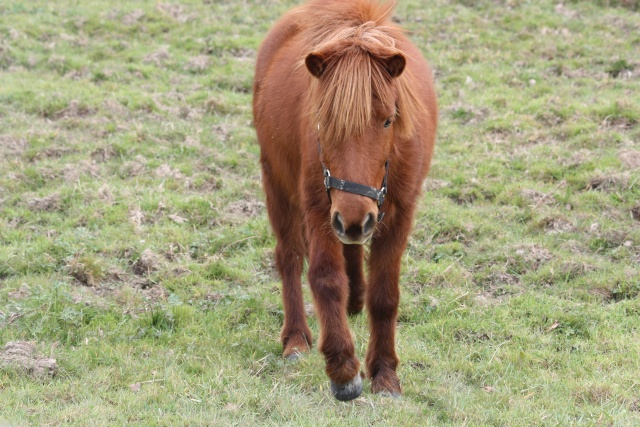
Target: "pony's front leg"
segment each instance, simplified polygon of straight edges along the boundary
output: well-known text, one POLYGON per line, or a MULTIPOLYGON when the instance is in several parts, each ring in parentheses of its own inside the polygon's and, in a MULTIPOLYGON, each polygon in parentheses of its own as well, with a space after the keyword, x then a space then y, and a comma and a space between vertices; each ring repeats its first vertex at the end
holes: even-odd
POLYGON ((391 221, 372 242, 369 260, 369 284, 366 295, 366 303, 369 315, 370 338, 366 358, 366 366, 368 375, 371 379, 371 388, 374 393, 386 392, 396 397, 403 393, 396 371, 399 360, 395 351, 395 332, 400 294, 399 289, 399 282, 401 258, 406 245, 411 223, 411 215, 404 216, 399 219, 397 214, 396 221, 391 221))
POLYGON ((349 291, 348 279, 345 270, 341 244, 336 238, 321 227, 316 227, 309 234, 309 265, 308 278, 314 299, 316 312, 320 325, 319 349, 325 357, 326 363, 326 372, 330 379, 332 392, 337 399, 345 401, 353 399, 359 396, 362 390, 362 384, 359 361, 355 355, 355 348, 347 322, 347 306, 349 291))

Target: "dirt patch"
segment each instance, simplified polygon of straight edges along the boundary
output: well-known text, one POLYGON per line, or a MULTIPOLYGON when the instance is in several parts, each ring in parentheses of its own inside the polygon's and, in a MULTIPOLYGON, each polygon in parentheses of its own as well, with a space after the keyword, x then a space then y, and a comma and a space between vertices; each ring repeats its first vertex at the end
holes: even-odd
POLYGON ((521 196, 531 204, 535 206, 535 207, 543 205, 550 205, 554 203, 555 199, 551 193, 542 193, 532 189, 523 189, 520 193, 521 196))
POLYGON ((633 220, 640 221, 640 202, 633 207, 632 207, 630 211, 633 220))
POLYGON ((31 295, 31 291, 29 285, 25 284, 22 284, 19 290, 8 292, 8 295, 9 299, 14 300, 21 300, 27 298, 31 295))
POLYGON ((98 163, 104 163, 112 159, 117 156, 117 150, 112 146, 105 146, 97 149, 92 152, 91 155, 92 160, 98 163))
POLYGON ((493 292, 494 296, 499 296, 507 294, 502 286, 507 285, 509 286, 518 285, 521 283, 520 277, 517 275, 501 271, 493 271, 486 279, 486 284, 493 288, 493 292))
POLYGON ((613 292, 609 289, 602 287, 595 287, 597 288, 592 288, 587 292, 590 294, 602 300, 602 302, 609 303, 615 300, 613 292))
POLYGON ((562 264, 558 269, 560 274, 567 280, 576 278, 587 274, 596 270, 595 266, 582 262, 570 261, 562 264))
POLYGON ((620 152, 618 156, 622 163, 628 168, 632 169, 636 169, 640 168, 640 151, 634 150, 625 150, 620 152))
MULTIPOLYGON (((224 125, 217 125, 212 127, 211 130, 212 132, 217 138, 220 142, 225 142, 229 141, 230 137, 231 127, 228 125, 222 124, 224 125)), ((209 110, 205 102, 205 109, 208 111, 215 111, 213 110, 209 110)))
POLYGON ((155 253, 150 249, 146 249, 141 253, 140 257, 132 266, 133 271, 135 274, 140 276, 147 275, 158 270, 161 264, 161 257, 155 253))
POLYGON ((130 221, 136 228, 141 226, 144 222, 145 220, 145 216, 144 214, 139 207, 135 208, 134 208, 129 211, 129 219, 130 221))
POLYGON ((141 156, 137 156, 133 161, 129 161, 123 164, 120 170, 120 174, 126 177, 134 177, 139 175, 143 173, 146 169, 146 159, 141 156))
POLYGON ((55 119, 72 118, 84 117, 92 113, 90 109, 86 105, 81 105, 78 100, 71 100, 67 107, 54 113, 51 117, 55 119))
POLYGON ((148 63, 153 64, 157 66, 161 66, 166 60, 170 58, 169 50, 169 46, 162 46, 161 48, 154 52, 145 56, 143 60, 144 63, 148 63))
POLYGON ((544 219, 543 222, 544 227, 548 234, 559 234, 567 232, 571 232, 575 230, 574 225, 570 221, 560 217, 550 217, 544 219))
MULTIPOLYGON (((121 278, 122 283, 134 289, 142 294, 145 300, 154 303, 167 300, 169 293, 167 289, 160 285, 156 284, 144 277, 123 275, 121 278)), ((123 291, 120 286, 116 291, 123 291)))
POLYGON ((48 196, 41 198, 32 198, 27 200, 26 203, 27 206, 30 210, 40 212, 50 212, 57 211, 61 210, 61 197, 59 193, 55 193, 48 196))
POLYGON ((36 345, 31 342, 8 342, 0 352, 0 367, 12 367, 34 378, 41 379, 46 379, 54 377, 57 372, 57 363, 55 359, 44 357, 37 353, 36 345))
POLYGON ((605 175, 593 178, 589 182, 586 187, 587 190, 595 190, 607 192, 610 191, 615 191, 624 188, 628 187, 629 181, 629 176, 626 174, 617 174, 615 175, 605 175))
POLYGON ((104 202, 110 204, 114 202, 115 201, 115 197, 114 195, 107 184, 104 184, 98 189, 97 194, 98 198, 104 202))
MULTIPOLYGON (((129 110, 119 102, 114 99, 107 99, 103 104, 104 111, 105 109, 108 117, 125 117, 129 114, 129 110)), ((123 127, 118 126, 119 130, 123 127)))
POLYGON ((263 202, 255 199, 248 199, 244 200, 240 200, 232 203, 227 206, 226 211, 229 215, 234 217, 249 218, 255 217, 259 215, 263 210, 265 206, 263 202))
MULTIPOLYGON (((105 278, 97 288, 87 288, 93 290, 95 294, 103 296, 114 296, 117 302, 126 306, 123 295, 126 289, 133 289, 136 293, 140 293, 146 301, 154 303, 167 300, 169 293, 165 287, 155 283, 146 276, 141 276, 128 273, 117 268, 113 268, 108 271, 105 278)), ((144 307, 140 309, 144 312, 144 307)))
POLYGON ((560 165, 567 167, 572 167, 579 166, 594 159, 594 155, 592 151, 585 149, 580 149, 570 155, 568 159, 560 159, 560 165))
POLYGON ((141 289, 145 298, 151 302, 167 301, 168 295, 168 291, 163 287, 159 285, 153 285, 155 286, 150 286, 141 289))
POLYGON ((197 55, 199 56, 192 57, 188 60, 186 65, 184 67, 184 71, 198 72, 202 72, 208 69, 210 65, 211 61, 209 56, 203 55, 197 55))
POLYGON ((520 278, 516 275, 500 271, 495 271, 490 273, 490 275, 483 280, 483 286, 485 290, 474 296, 474 301, 481 306, 492 306, 499 305, 509 300, 511 296, 521 293, 521 289, 520 288, 521 282, 520 278))
POLYGON ((102 266, 94 258, 81 254, 76 254, 67 264, 65 267, 66 272, 83 286, 96 287, 104 276, 104 272, 102 266))
POLYGON ((601 126, 603 129, 614 128, 625 130, 630 129, 635 126, 636 122, 635 120, 626 117, 620 116, 615 116, 613 117, 607 117, 602 121, 601 126))
POLYGON ((84 79, 90 74, 90 69, 87 67, 81 67, 83 68, 71 70, 68 72, 64 74, 64 78, 66 78, 72 80, 76 80, 76 81, 84 79))
POLYGON ((496 296, 492 294, 494 293, 488 292, 482 292, 474 297, 475 303, 482 307, 495 306, 501 304, 506 300, 506 296, 496 296))
POLYGON ((429 178, 424 181, 422 186, 422 190, 426 192, 431 191, 435 191, 448 186, 451 184, 449 182, 442 180, 429 178))
POLYGON ((155 170, 155 175, 160 178, 166 178, 168 177, 176 179, 183 179, 185 176, 181 173, 179 169, 175 168, 171 168, 168 164, 164 164, 160 166, 155 170))
POLYGON ((195 19, 196 15, 192 13, 190 14, 186 13, 184 6, 177 4, 158 4, 156 8, 159 11, 163 14, 170 17, 175 20, 181 23, 185 23, 195 19))
POLYGON ((514 256, 508 256, 507 263, 510 267, 519 270, 517 267, 520 265, 524 266, 529 270, 535 271, 543 264, 552 259, 553 257, 552 253, 548 250, 541 246, 536 244, 524 244, 513 247, 511 252, 514 256))
POLYGON ((128 25, 129 26, 134 25, 140 21, 145 15, 145 13, 141 10, 135 10, 130 13, 123 16, 122 21, 121 21, 124 25, 128 25))
MULTIPOLYGON (((222 98, 217 96, 212 96, 207 99, 204 104, 204 112, 211 114, 221 114, 223 115, 237 113, 237 109, 235 106, 231 105, 222 98)), ((221 127, 223 126, 217 126, 217 129, 213 128, 215 132, 222 137, 221 139, 225 141, 228 140, 228 130, 221 127)))
POLYGON ((81 176, 88 176, 92 178, 98 178, 100 175, 100 170, 98 166, 88 160, 83 160, 78 163, 74 164, 66 164, 62 170, 62 176, 65 182, 69 183, 78 181, 81 176))
POLYGON ((23 154, 26 150, 28 146, 27 140, 24 138, 16 137, 9 135, 0 135, 0 159, 5 157, 14 156, 19 156, 23 154))

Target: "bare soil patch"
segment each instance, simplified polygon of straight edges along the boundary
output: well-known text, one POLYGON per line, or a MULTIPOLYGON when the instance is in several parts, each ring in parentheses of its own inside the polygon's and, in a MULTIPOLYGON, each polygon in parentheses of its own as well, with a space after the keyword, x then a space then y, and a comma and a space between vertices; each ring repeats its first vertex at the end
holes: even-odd
POLYGON ((27 199, 26 204, 29 209, 33 211, 43 212, 47 212, 58 211, 61 209, 61 197, 59 193, 55 193, 41 198, 35 198, 27 199))
POLYGON ((258 216, 261 213, 265 206, 263 202, 259 201, 260 200, 250 198, 237 201, 232 203, 227 206, 226 211, 230 216, 240 218, 250 218, 258 216))
POLYGON ((543 205, 550 205, 555 203, 555 199, 551 193, 542 193, 538 191, 531 189, 523 189, 519 194, 532 205, 536 207, 543 205))
POLYGON ((120 173, 126 177, 133 177, 138 176, 143 173, 146 169, 146 159, 141 156, 137 156, 134 160, 126 162, 122 165, 120 169, 120 173))
POLYGON ((586 189, 591 190, 606 191, 604 192, 613 191, 627 187, 629 183, 629 174, 616 174, 614 175, 604 175, 596 177, 591 179, 587 185, 586 189))
POLYGON ((170 4, 162 3, 157 5, 156 9, 165 15, 181 23, 185 23, 195 19, 196 15, 192 13, 191 14, 187 13, 184 6, 179 4, 170 4))
POLYGON ((12 367, 34 378, 41 379, 46 379, 54 377, 57 372, 57 364, 56 359, 45 357, 37 353, 36 345, 31 342, 8 342, 0 352, 0 367, 12 367))
POLYGON ((426 192, 439 190, 440 189, 444 187, 446 187, 450 185, 450 183, 446 181, 433 178, 427 178, 424 182, 422 186, 422 190, 426 192))
POLYGON ((186 65, 184 67, 185 71, 198 72, 202 72, 206 70, 210 67, 211 61, 210 57, 206 55, 197 55, 199 56, 192 57, 188 60, 186 65))
POLYGON ((143 62, 153 64, 159 67, 163 65, 166 60, 170 58, 169 47, 167 46, 163 46, 154 52, 149 54, 144 57, 143 62))
POLYGON ((93 287, 99 284, 104 275, 101 267, 93 258, 87 257, 81 254, 77 254, 72 258, 71 258, 65 267, 66 271, 79 283, 84 286, 93 287))
POLYGON ((133 272, 137 275, 144 276, 142 275, 147 275, 158 270, 161 265, 161 257, 150 249, 146 248, 141 254, 140 257, 132 266, 133 272))
POLYGON ((108 161, 112 159, 117 156, 117 152, 113 146, 104 146, 94 150, 91 154, 92 160, 98 163, 103 163, 108 161))
POLYGON ((122 19, 122 23, 129 26, 134 25, 140 21, 145 15, 145 13, 141 10, 135 10, 130 13, 125 15, 122 19))
POLYGON ((70 118, 74 118, 83 117, 91 114, 92 112, 87 106, 81 105, 78 100, 71 100, 67 107, 54 113, 52 118, 57 119, 70 118))
POLYGON ((548 234, 559 234, 567 232, 571 232, 575 230, 575 227, 573 223, 565 218, 557 216, 558 217, 548 217, 543 219, 541 223, 548 234))
POLYGON ((160 165, 155 171, 156 176, 162 178, 166 178, 168 177, 176 179, 182 179, 185 177, 179 169, 173 168, 167 164, 160 165))
POLYGON ((25 138, 15 137, 11 135, 0 135, 0 159, 11 156, 19 156, 24 153, 28 146, 27 140, 25 138))
POLYGON ((90 160, 84 160, 74 164, 66 164, 62 170, 62 176, 65 182, 69 183, 78 181, 81 176, 87 176, 92 178, 96 178, 100 176, 100 168, 90 160))
POLYGON ((640 168, 640 151, 634 150, 625 150, 620 152, 618 156, 621 161, 627 168, 632 169, 636 169, 640 168))
POLYGON ((508 257, 508 264, 512 266, 516 263, 516 258, 531 270, 537 270, 540 266, 553 258, 552 252, 541 246, 536 244, 522 244, 524 245, 519 245, 513 248, 513 253, 515 257, 512 256, 508 257))

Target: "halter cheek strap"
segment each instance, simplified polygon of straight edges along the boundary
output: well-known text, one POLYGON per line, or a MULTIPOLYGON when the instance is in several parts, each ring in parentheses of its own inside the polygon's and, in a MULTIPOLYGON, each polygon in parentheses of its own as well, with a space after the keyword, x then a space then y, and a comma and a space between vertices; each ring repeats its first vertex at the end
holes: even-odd
MULTIPOLYGON (((338 190, 371 198, 376 201, 379 210, 377 219, 379 223, 386 214, 380 210, 381 207, 384 202, 387 191, 387 183, 389 160, 386 161, 385 166, 385 173, 381 188, 379 189, 350 181, 341 179, 331 176, 330 171, 320 159, 322 165, 324 177, 324 183, 330 204, 331 202, 330 188, 334 188, 338 190)), ((318 143, 318 149, 321 157, 321 149, 318 143)))

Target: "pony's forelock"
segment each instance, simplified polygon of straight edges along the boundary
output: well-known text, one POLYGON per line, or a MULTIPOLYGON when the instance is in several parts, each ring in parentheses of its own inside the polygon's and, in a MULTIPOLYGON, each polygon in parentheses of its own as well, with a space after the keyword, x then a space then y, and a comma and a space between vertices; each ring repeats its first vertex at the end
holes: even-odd
POLYGON ((384 60, 396 55, 405 55, 397 47, 397 41, 402 35, 402 30, 388 22, 394 4, 374 4, 357 2, 350 8, 341 2, 326 0, 327 3, 313 2, 309 5, 307 36, 308 53, 315 53, 325 59, 325 71, 321 78, 310 77, 309 105, 311 117, 317 124, 321 140, 329 142, 339 142, 350 136, 362 135, 371 122, 373 101, 375 97, 388 109, 396 108, 398 116, 394 126, 402 139, 410 137, 414 133, 413 118, 424 111, 422 104, 409 90, 412 74, 406 70, 397 78, 392 79, 384 65, 384 60), (324 27, 314 26, 314 22, 325 22, 324 27), (322 20, 320 14, 335 14, 322 20), (334 23, 327 27, 326 22, 334 23))

